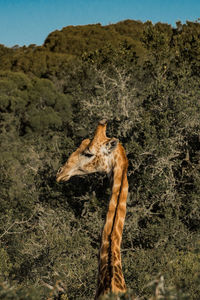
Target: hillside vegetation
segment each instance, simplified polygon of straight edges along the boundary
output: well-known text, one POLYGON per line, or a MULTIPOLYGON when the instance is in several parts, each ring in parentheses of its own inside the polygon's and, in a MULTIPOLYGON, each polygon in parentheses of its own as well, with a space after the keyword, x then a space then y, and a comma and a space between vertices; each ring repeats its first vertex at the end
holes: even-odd
POLYGON ((111 191, 106 176, 97 174, 81 178, 72 178, 68 183, 56 184, 55 177, 57 170, 85 137, 91 137, 99 119, 106 117, 109 121, 107 134, 118 138, 125 147, 129 162, 128 176, 129 192, 122 246, 122 260, 124 274, 129 291, 121 299, 131 299, 132 295, 142 299, 200 299, 200 87, 200 22, 177 23, 176 29, 167 24, 127 20, 107 26, 95 25, 65 27, 49 34, 42 46, 34 45, 10 48, 0 45, 0 141, 1 145, 0 234, 0 299, 33 300, 50 299, 75 300, 94 299, 98 264, 97 259, 101 232, 111 191))

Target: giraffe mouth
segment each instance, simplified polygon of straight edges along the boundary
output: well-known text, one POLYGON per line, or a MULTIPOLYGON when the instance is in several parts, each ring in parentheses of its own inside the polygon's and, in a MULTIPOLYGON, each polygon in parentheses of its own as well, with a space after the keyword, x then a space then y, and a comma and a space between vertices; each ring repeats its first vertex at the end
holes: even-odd
POLYGON ((70 177, 69 175, 64 175, 64 176, 59 174, 56 179, 57 182, 63 181, 67 181, 71 178, 70 177))

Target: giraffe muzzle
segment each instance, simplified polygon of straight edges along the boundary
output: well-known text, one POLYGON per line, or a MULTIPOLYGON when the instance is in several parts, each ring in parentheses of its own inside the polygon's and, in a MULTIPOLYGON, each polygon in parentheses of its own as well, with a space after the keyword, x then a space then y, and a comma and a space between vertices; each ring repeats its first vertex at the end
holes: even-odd
POLYGON ((58 174, 56 176, 56 180, 57 182, 64 181, 68 181, 69 180, 71 176, 70 175, 66 175, 58 174))
POLYGON ((68 181, 70 179, 70 175, 66 174, 62 174, 65 173, 62 171, 64 171, 63 167, 60 167, 57 172, 56 176, 56 180, 57 182, 64 181, 68 181))

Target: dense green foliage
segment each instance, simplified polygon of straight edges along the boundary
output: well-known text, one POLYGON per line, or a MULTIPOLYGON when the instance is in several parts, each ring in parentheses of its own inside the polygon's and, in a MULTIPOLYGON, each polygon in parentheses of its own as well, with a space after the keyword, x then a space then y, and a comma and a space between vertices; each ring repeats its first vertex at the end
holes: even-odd
MULTIPOLYGON (((101 232, 109 199, 110 190, 107 176, 97 174, 82 178, 73 178, 67 183, 57 184, 55 180, 56 171, 66 160, 68 156, 80 143, 83 138, 92 136, 98 120, 104 117, 109 119, 108 136, 115 136, 124 144, 129 160, 129 193, 122 247, 123 270, 129 291, 121 299, 131 299, 133 294, 142 299, 200 299, 200 164, 200 24, 196 22, 178 23, 176 28, 160 23, 154 25, 150 22, 145 23, 129 20, 108 26, 95 25, 68 27, 50 34, 42 46, 17 47, 9 48, 0 45, 0 123, 1 163, 0 250, 0 299, 92 299, 95 292, 97 269, 97 258, 101 232)), ((114 299, 112 295, 105 299, 114 299)))

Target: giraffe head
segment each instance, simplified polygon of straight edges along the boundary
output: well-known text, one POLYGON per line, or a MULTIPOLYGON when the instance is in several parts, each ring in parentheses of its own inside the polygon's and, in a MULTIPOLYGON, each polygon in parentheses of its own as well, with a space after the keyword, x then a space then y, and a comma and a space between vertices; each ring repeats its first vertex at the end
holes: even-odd
POLYGON ((84 175, 97 172, 104 172, 108 174, 110 173, 113 167, 114 159, 114 154, 119 142, 116 138, 108 138, 106 135, 106 124, 107 124, 106 120, 101 120, 98 125, 94 136, 92 140, 87 139, 83 140, 81 144, 76 151, 72 153, 65 164, 58 171, 56 176, 57 178, 57 182, 61 181, 65 181, 69 180, 72 176, 79 175, 84 175))

